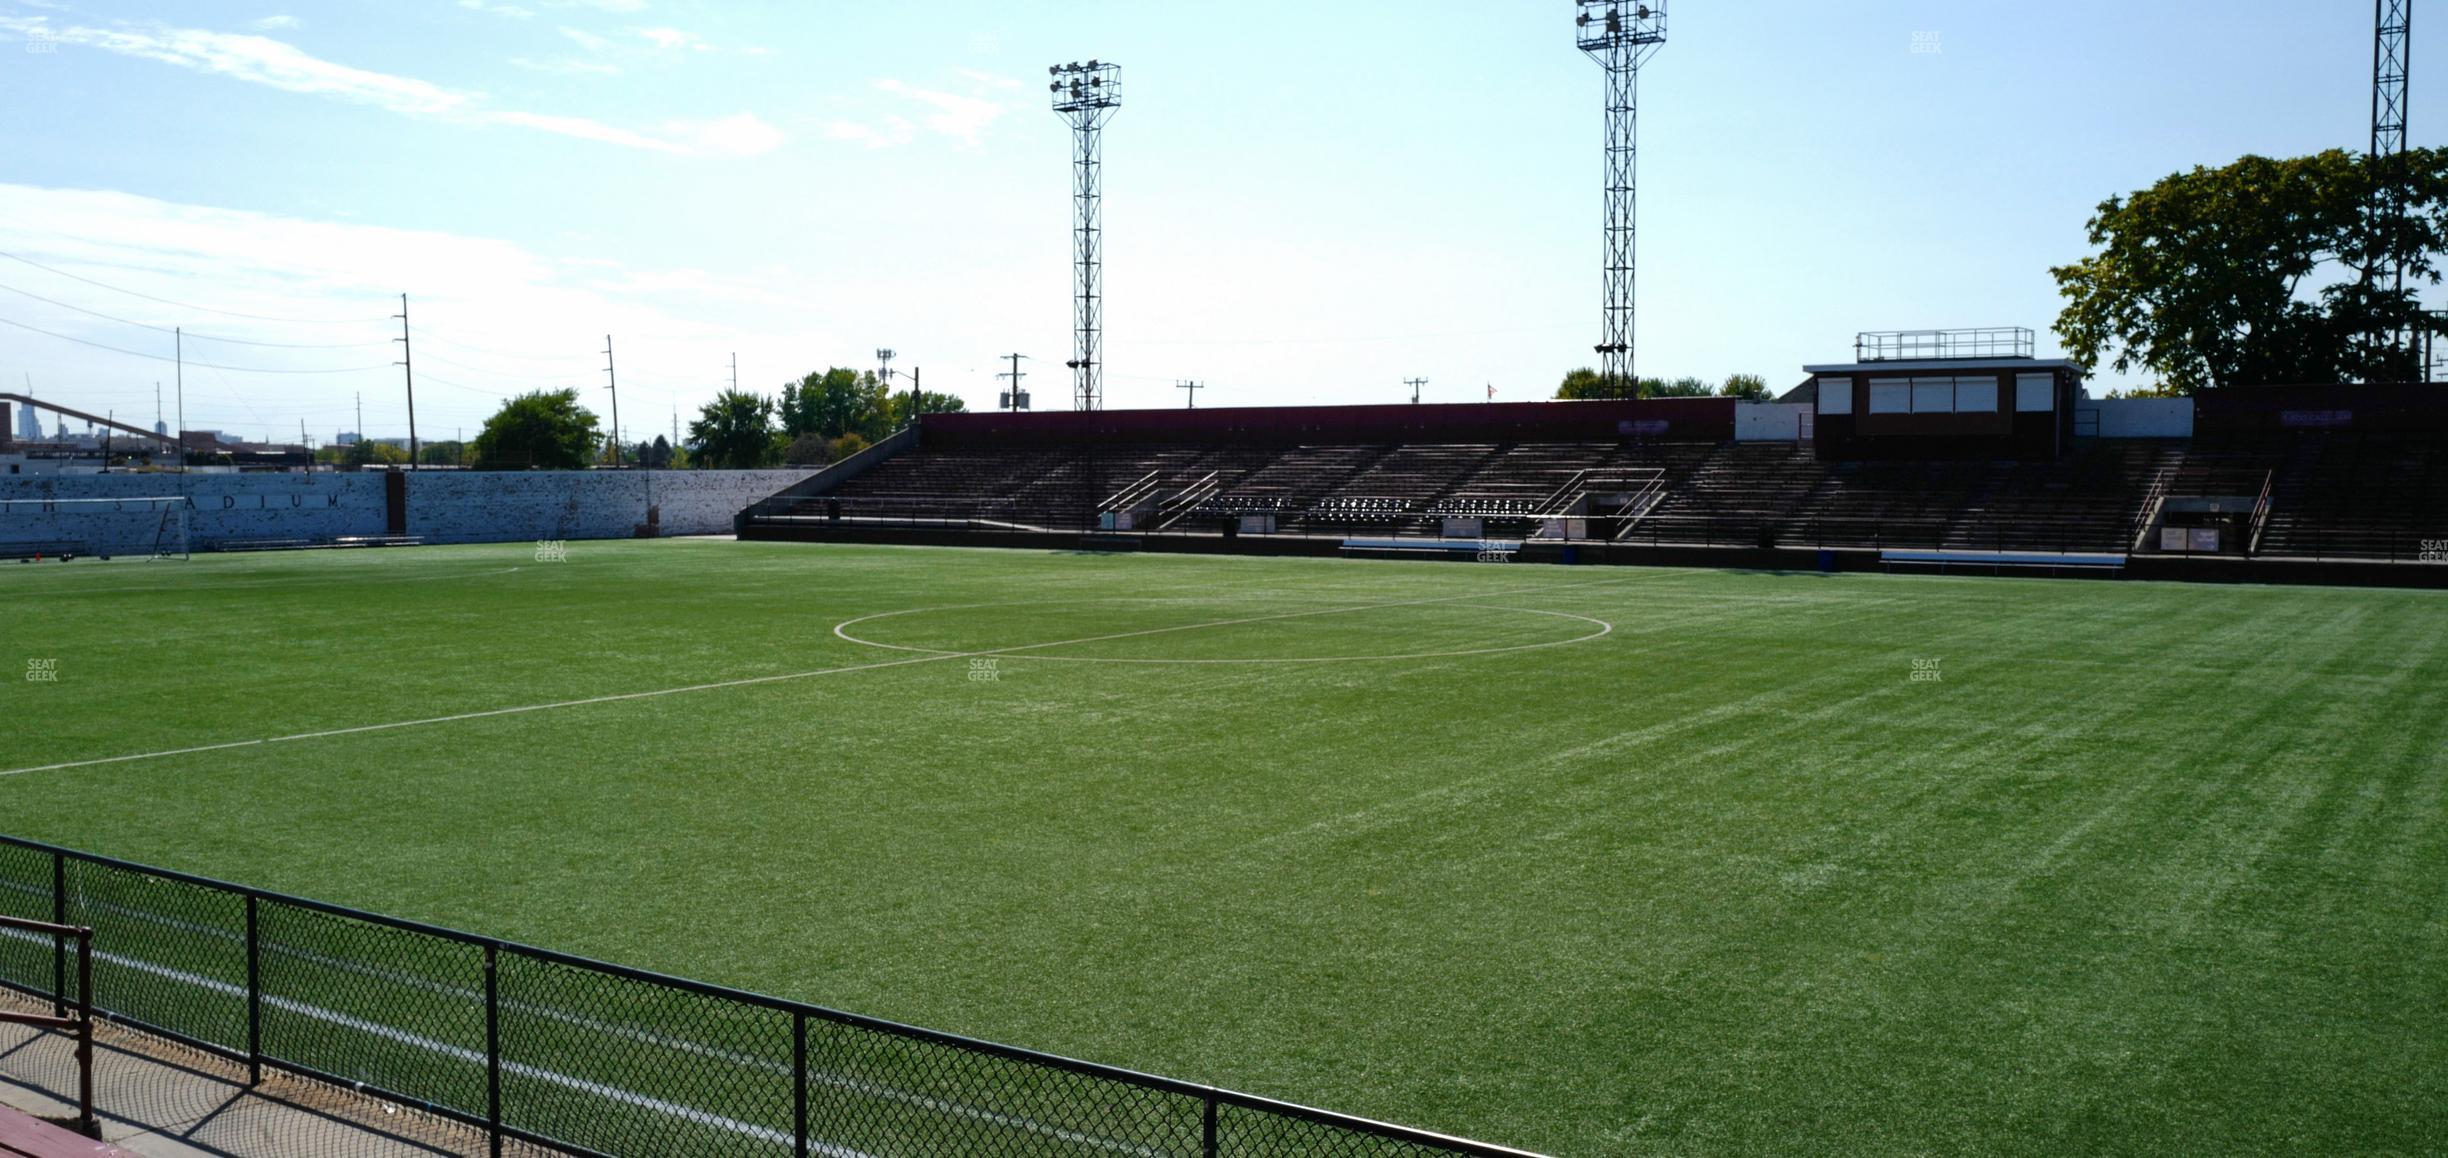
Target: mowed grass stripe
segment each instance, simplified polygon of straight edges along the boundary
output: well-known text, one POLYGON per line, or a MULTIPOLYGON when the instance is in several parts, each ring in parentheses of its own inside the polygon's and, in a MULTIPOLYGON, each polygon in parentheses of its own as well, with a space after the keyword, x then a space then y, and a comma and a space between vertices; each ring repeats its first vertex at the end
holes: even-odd
MULTIPOLYGON (((25 601, 23 647, 58 651, 68 683, 0 689, 0 748, 183 734, 386 707, 537 702, 537 689, 655 686, 878 656, 825 637, 842 618, 900 607, 1053 598, 1080 603, 935 642, 961 650, 1117 631, 1151 597, 1228 617, 1426 599, 1567 611, 1618 625, 1605 640, 1536 652, 1370 665, 1131 668, 1007 659, 996 682, 971 682, 962 663, 181 757, 158 767, 0 780, 12 831, 645 966, 1570 1155, 1665 1151, 2425 1151, 2448 1131, 2448 928, 2443 603, 2435 593, 1161 557, 707 543, 585 544, 559 569, 498 548, 400 552, 419 571, 522 569, 471 583, 398 583, 381 556, 196 566, 197 590, 25 601), (194 642, 179 665, 116 643, 178 634, 194 642), (284 702, 306 671, 331 702, 284 702), (1912 660, 1934 658, 1940 682, 1910 683, 1912 660)), ((1313 617, 1246 638, 1285 648, 1451 639, 1469 628, 1444 611, 1313 617)), ((1151 636, 1145 654, 1218 652, 1226 639, 1151 636)))

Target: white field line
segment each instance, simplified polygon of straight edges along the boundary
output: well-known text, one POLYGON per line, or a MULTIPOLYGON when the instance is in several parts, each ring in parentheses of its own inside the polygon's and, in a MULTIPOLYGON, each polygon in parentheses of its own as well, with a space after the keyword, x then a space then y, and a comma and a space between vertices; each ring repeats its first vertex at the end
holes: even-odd
POLYGON ((1236 618, 984 650, 919 655, 909 658, 542 703, 152 752, 89 759, 0 770, 1 777, 141 761, 260 745, 297 742, 572 708, 804 680, 818 677, 956 660, 1010 655, 1031 651, 1186 631, 1315 616, 1531 594, 1599 585, 1618 585, 1640 577, 1626 578, 1419 599, 1236 618))
MULTIPOLYGON (((1461 606, 1574 620, 1595 626, 1597 630, 1577 637, 1533 643, 1447 651, 1351 656, 1245 658, 1129 658, 1035 655, 1024 657, 1042 662, 1136 665, 1290 665, 1404 661, 1472 657, 1551 648, 1592 641, 1612 633, 1615 625, 1593 617, 1560 611, 1465 604, 1461 606)), ((930 608, 881 613, 843 622, 835 627, 834 634, 847 642, 881 649, 951 658, 959 654, 912 646, 889 644, 849 634, 846 629, 859 624, 892 617, 926 613, 950 608, 930 608)), ((1333 614, 1358 607, 1295 613, 1285 616, 1333 614)), ((975 607, 1022 606, 1027 604, 984 604, 975 607)), ((1045 644, 1032 647, 1053 647, 1065 644, 1045 644)))
MULTIPOLYGON (((1149 1158, 1164 1158, 1163 1150, 1040 1122, 931 1095, 892 1087, 840 1074, 810 1070, 811 1083, 933 1112, 1054 1138, 1066 1143, 1149 1158)), ((793 1134, 538 1066, 504 1059, 502 1073, 553 1085, 785 1148, 795 1143, 793 1134)), ((488 1064, 484 1052, 267 992, 261 1000, 268 1007, 391 1041, 478 1067, 488 1064)), ((242 1000, 247 996, 243 986, 112 953, 96 952, 96 961, 242 1000)), ((788 1065, 732 1052, 644 1035, 639 1040, 784 1077, 792 1072, 788 1065)), ((862 1152, 811 1140, 811 1146, 838 1158, 872 1158, 862 1152)), ((43 934, 0 929, 0 938, 49 943, 43 934)))

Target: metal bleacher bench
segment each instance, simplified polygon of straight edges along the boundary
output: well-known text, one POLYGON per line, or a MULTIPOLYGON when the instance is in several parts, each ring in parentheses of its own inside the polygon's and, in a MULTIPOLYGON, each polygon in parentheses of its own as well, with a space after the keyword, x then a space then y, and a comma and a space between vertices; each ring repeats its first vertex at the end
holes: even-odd
POLYGON ((1505 541, 1470 539, 1373 539, 1351 538, 1342 543, 1341 550, 1357 552, 1400 552, 1418 554, 1453 554, 1478 556, 1490 552, 1510 555, 1520 550, 1522 544, 1518 541, 1505 541))
POLYGON ((2102 571, 2123 569, 2128 561, 2122 554, 1951 550, 1914 550, 1886 549, 1881 551, 1881 563, 1891 569, 1897 566, 1935 566, 1942 571, 1951 566, 1998 568, 2010 567, 2052 570, 2102 571))

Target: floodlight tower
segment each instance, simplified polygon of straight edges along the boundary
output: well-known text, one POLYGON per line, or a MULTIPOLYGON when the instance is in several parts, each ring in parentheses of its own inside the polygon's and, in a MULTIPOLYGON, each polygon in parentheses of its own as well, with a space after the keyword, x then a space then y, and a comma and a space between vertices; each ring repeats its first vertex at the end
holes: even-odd
MULTIPOLYGON (((2375 0, 2375 56, 2372 127, 2369 157, 2382 184, 2372 207, 2374 234, 2384 241, 2384 248, 2374 254, 2374 265, 2367 275, 2372 287, 2403 295, 2405 258, 2395 242, 2405 216, 2405 191, 2395 165, 2381 165, 2383 159, 2394 159, 2405 152, 2410 66, 2410 32, 2412 0, 2375 0)), ((2380 336, 2393 354, 2407 350, 2407 335, 2402 327, 2391 327, 2380 336)))
POLYGON ((1093 60, 1050 67, 1052 106, 1073 128, 1075 226, 1075 355, 1067 364, 1075 373, 1075 409, 1085 411, 1102 409, 1102 368, 1101 363, 1102 313, 1101 132, 1122 103, 1118 64, 1093 60))
POLYGON ((1578 0, 1577 45, 1606 71, 1606 203, 1604 233, 1604 339, 1596 348, 1602 359, 1601 373, 1610 381, 1631 382, 1634 367, 1638 70, 1667 39, 1665 0, 1578 0))

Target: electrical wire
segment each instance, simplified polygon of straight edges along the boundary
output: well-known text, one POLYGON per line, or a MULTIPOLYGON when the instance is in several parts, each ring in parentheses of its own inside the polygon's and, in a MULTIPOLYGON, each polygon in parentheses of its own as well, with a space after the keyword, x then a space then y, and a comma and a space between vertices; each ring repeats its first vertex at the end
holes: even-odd
POLYGON ((222 338, 186 330, 135 321, 43 296, 0 282, 0 288, 47 304, 132 327, 150 330, 165 334, 182 333, 188 339, 263 348, 321 350, 373 348, 387 343, 373 342, 330 344, 294 344, 222 338))
POLYGON ((0 251, 0 256, 61 276, 109 290, 161 304, 225 316, 257 321, 318 325, 351 325, 364 324, 373 319, 330 319, 302 318, 252 314, 197 305, 142 293, 65 271, 10 252, 0 251))
POLYGON ((388 363, 371 366, 335 368, 271 368, 236 366, 179 358, 132 350, 62 334, 0 316, 0 325, 6 325, 54 338, 124 355, 168 363, 177 363, 211 369, 247 373, 304 375, 357 373, 390 368, 388 363))
POLYGON ((495 350, 450 338, 439 336, 422 327, 411 327, 411 333, 417 338, 441 343, 445 346, 460 349, 487 356, 523 361, 545 361, 558 362, 580 357, 591 357, 601 351, 591 351, 581 354, 526 354, 495 350))

